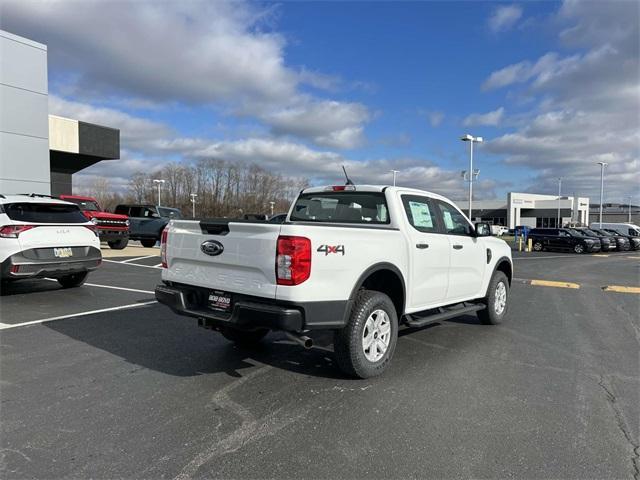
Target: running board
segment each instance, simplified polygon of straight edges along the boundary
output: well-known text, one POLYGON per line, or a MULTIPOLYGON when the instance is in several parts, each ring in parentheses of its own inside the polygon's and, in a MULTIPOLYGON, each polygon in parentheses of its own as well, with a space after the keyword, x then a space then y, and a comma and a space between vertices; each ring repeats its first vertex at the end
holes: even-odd
POLYGON ((411 327, 416 328, 422 327, 433 323, 468 314, 470 314, 486 308, 486 305, 482 304, 467 304, 461 307, 441 307, 437 309, 439 312, 426 315, 427 316, 419 316, 416 314, 410 314, 406 315, 406 324, 411 327))

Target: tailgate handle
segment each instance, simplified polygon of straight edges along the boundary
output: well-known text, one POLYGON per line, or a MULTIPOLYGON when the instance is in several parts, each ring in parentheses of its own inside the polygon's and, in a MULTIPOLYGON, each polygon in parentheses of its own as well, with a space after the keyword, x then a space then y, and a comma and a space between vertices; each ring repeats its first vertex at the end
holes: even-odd
POLYGON ((418 243, 417 245, 416 243, 416 248, 421 249, 427 249, 429 246, 429 244, 425 243, 418 243))
POLYGON ((453 248, 457 250, 459 250, 463 248, 463 245, 458 244, 454 244, 456 245, 453 245, 453 248))

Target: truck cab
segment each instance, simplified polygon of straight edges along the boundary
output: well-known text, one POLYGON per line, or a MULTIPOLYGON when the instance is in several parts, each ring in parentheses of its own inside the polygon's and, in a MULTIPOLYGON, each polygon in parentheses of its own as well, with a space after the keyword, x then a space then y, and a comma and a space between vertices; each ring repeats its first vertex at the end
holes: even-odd
POLYGON ((160 239, 163 230, 170 220, 183 218, 179 209, 146 204, 121 204, 116 207, 115 213, 129 216, 130 226, 129 239, 140 241, 144 247, 153 247, 160 239))

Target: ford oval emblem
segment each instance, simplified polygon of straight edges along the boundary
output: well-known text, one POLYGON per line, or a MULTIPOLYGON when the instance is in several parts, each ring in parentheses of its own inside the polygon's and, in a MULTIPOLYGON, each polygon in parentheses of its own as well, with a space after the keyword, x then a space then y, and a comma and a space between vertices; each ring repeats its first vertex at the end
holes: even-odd
POLYGON ((213 240, 207 240, 201 244, 201 251, 207 255, 212 256, 216 256, 221 254, 224 250, 224 246, 220 242, 213 240))

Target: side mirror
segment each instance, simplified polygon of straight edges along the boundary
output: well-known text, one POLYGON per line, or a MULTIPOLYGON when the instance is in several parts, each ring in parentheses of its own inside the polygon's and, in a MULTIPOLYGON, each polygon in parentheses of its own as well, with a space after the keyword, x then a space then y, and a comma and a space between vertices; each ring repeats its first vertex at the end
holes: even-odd
POLYGON ((483 222, 477 222, 479 223, 475 223, 475 236, 478 237, 482 237, 491 236, 491 228, 489 223, 483 222))

